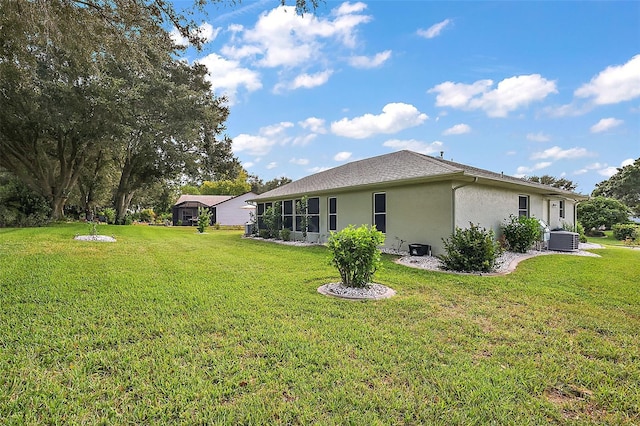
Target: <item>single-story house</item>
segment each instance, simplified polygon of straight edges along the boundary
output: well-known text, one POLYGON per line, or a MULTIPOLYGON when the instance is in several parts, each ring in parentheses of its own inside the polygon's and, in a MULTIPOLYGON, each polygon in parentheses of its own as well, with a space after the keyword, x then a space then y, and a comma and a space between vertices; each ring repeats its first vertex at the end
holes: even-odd
POLYGON ((338 231, 351 224, 357 226, 364 224, 374 225, 386 235, 385 248, 397 248, 403 242, 405 251, 408 244, 431 245, 433 255, 445 253, 442 239, 450 238, 456 227, 467 228, 470 222, 494 231, 497 236, 501 235, 500 225, 511 215, 534 217, 542 220, 552 229, 576 224, 576 205, 589 197, 572 192, 510 176, 481 169, 405 150, 350 163, 305 177, 252 198, 257 205, 258 228, 264 227, 261 220, 265 210, 276 202, 281 202, 283 226, 293 231, 295 238, 302 238, 301 216, 296 209, 296 202, 306 195, 308 201, 308 240, 325 242, 331 231, 338 231))
POLYGON ((252 206, 246 202, 257 196, 252 191, 238 196, 222 195, 181 195, 172 208, 172 213, 173 225, 181 225, 186 226, 197 225, 198 211, 199 208, 207 208, 211 214, 210 224, 218 223, 220 225, 233 226, 243 225, 251 220, 251 213, 255 213, 255 209, 246 208, 252 206))

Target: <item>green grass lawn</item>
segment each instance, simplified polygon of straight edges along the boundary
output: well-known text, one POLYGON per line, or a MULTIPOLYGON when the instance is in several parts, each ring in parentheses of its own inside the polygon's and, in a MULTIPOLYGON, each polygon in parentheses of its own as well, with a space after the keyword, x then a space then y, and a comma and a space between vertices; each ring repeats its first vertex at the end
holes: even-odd
POLYGON ((242 239, 239 231, 214 231, 198 236, 194 228, 129 226, 100 228, 100 233, 117 237, 116 244, 74 241, 74 234, 88 233, 84 224, 32 229, 0 229, 0 423, 5 424, 437 424, 640 424, 640 250, 611 247, 598 251, 602 258, 556 255, 542 256, 522 262, 512 275, 492 277, 446 274, 397 266, 389 255, 375 280, 396 290, 398 295, 389 300, 357 302, 325 297, 317 293, 318 286, 339 280, 324 247, 293 247, 242 239))
MULTIPOLYGON (((625 241, 617 240, 613 235, 613 231, 609 230, 604 231, 605 235, 604 237, 588 237, 588 242, 593 243, 600 244, 606 246, 628 246, 625 241)), ((636 244, 634 247, 640 247, 636 244)))

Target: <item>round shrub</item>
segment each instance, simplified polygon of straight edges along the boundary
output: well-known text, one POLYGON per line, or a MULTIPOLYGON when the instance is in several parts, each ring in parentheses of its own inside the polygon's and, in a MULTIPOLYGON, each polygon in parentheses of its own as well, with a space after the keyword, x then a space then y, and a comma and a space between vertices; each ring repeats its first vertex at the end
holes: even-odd
POLYGON ((155 219, 156 215, 153 210, 154 209, 149 208, 147 209, 143 209, 140 213, 140 219, 145 222, 152 223, 155 219))
POLYGON ((331 256, 330 263, 338 268, 343 285, 349 287, 366 287, 371 281, 374 274, 381 264, 381 255, 378 246, 383 244, 385 237, 383 233, 376 230, 375 226, 362 225, 359 229, 351 225, 338 232, 332 232, 327 243, 331 256))
POLYGON ((464 229, 456 227, 454 234, 448 239, 443 239, 446 254, 437 256, 442 261, 444 269, 462 272, 490 272, 494 270, 497 258, 501 252, 499 243, 495 241, 493 231, 482 228, 470 222, 470 228, 464 229))
POLYGON ((640 231, 638 226, 634 224, 616 224, 612 226, 613 236, 618 240, 623 241, 628 239, 631 240, 636 240, 640 235, 640 231))
POLYGON ((512 215, 508 218, 508 222, 502 225, 502 230, 509 250, 518 253, 526 253, 541 236, 541 230, 539 221, 535 217, 528 218, 524 216, 516 217, 512 215))

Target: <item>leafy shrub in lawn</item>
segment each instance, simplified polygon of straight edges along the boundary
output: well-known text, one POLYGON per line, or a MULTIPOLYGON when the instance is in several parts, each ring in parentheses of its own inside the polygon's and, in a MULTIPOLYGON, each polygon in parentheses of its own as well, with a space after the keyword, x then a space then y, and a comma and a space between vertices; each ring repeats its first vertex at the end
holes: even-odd
POLYGON ((613 235, 616 239, 621 241, 629 239, 632 240, 636 240, 640 236, 640 232, 638 226, 633 224, 617 224, 612 226, 613 235))
POLYGON ((533 245, 536 241, 540 239, 541 231, 539 222, 535 217, 528 218, 524 216, 517 217, 513 215, 508 218, 508 222, 502 225, 502 230, 509 250, 519 253, 526 253, 533 245))
POLYGON ((199 233, 204 233, 206 229, 209 225, 210 223, 211 215, 208 209, 207 208, 199 207, 198 210, 198 223, 197 228, 199 233))
POLYGON ((350 287, 365 287, 370 283, 375 272, 381 265, 381 256, 378 246, 384 243, 385 235, 373 226, 362 225, 358 229, 351 225, 338 232, 332 232, 327 243, 331 256, 330 263, 338 269, 343 285, 350 287))
POLYGON ((115 209, 111 208, 104 208, 98 212, 98 216, 104 218, 107 223, 110 224, 114 224, 116 219, 116 213, 115 209))
POLYGON ((492 230, 488 230, 470 222, 470 227, 466 229, 456 227, 454 234, 448 239, 443 239, 446 254, 437 257, 442 261, 444 269, 463 272, 490 272, 495 268, 496 260, 501 253, 500 244, 494 240, 494 234, 492 230))
POLYGON ((140 213, 140 217, 141 221, 147 222, 150 223, 154 222, 156 215, 153 209, 147 208, 149 209, 143 209, 140 213))

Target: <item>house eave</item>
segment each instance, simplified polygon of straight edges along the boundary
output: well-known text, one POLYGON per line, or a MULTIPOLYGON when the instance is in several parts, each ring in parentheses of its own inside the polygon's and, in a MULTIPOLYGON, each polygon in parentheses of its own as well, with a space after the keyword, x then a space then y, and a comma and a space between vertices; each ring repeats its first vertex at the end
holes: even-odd
POLYGON ((265 197, 257 197, 246 201, 255 202, 266 202, 285 199, 294 199, 312 195, 317 196, 336 194, 366 190, 372 190, 417 184, 453 180, 460 178, 464 178, 464 172, 458 172, 433 176, 425 176, 408 179, 402 179, 390 181, 377 182, 343 187, 322 189, 305 192, 301 192, 289 193, 265 197))

